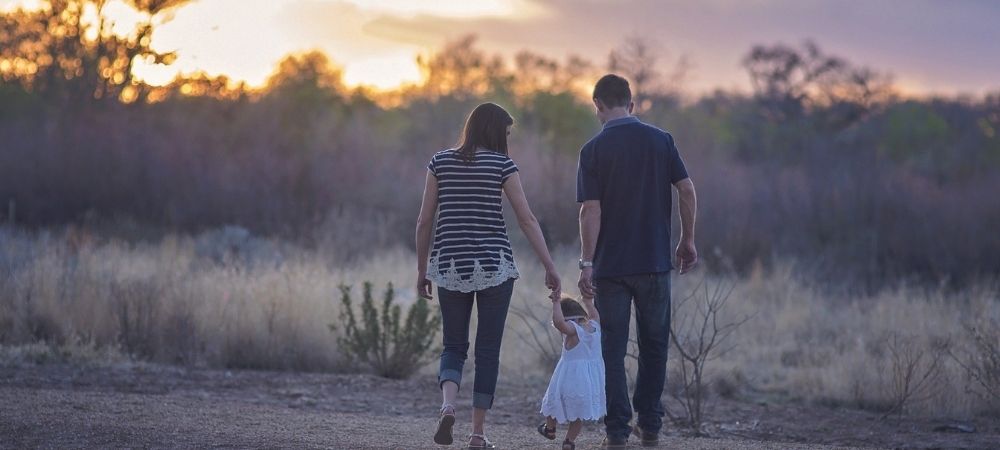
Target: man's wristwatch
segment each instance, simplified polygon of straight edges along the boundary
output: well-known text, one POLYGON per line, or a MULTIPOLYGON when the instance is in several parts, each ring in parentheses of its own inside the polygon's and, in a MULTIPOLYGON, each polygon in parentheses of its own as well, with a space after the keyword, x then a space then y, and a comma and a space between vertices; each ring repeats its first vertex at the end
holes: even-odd
POLYGON ((589 267, 593 267, 593 261, 585 261, 581 259, 579 261, 579 269, 582 270, 589 267))

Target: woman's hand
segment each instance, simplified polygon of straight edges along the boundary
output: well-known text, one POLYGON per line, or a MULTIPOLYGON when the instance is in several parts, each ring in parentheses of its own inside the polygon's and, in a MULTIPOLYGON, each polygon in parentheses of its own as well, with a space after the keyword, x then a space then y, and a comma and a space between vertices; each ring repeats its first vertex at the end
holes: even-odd
POLYGON ((417 284, 416 283, 418 297, 421 297, 429 300, 433 300, 432 291, 432 285, 431 281, 427 279, 425 273, 418 273, 417 284))
POLYGON ((546 270, 545 279, 545 283, 546 287, 552 291, 549 297, 552 301, 558 301, 561 297, 561 281, 558 275, 554 269, 550 270, 546 270))

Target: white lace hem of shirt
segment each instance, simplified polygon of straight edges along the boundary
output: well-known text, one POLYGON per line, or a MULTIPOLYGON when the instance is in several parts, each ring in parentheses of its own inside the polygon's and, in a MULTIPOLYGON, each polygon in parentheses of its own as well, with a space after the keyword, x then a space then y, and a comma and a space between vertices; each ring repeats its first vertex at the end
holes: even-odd
POLYGON ((473 271, 466 279, 455 270, 453 259, 447 269, 443 271, 437 258, 431 258, 428 267, 427 278, 439 286, 449 290, 465 293, 482 290, 500 285, 510 279, 519 279, 519 274, 514 263, 506 258, 502 252, 500 265, 496 271, 485 271, 476 260, 473 271))

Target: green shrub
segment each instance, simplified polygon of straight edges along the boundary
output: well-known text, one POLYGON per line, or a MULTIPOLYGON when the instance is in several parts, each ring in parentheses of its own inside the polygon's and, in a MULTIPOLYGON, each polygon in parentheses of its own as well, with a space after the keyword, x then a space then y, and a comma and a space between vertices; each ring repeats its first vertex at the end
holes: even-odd
MULTIPOLYGON (((343 333, 337 339, 340 349, 345 355, 370 368, 380 376, 399 379, 408 377, 435 357, 439 349, 433 344, 440 325, 440 316, 433 313, 427 301, 421 297, 409 308, 405 320, 401 325, 401 307, 393 303, 395 294, 392 284, 388 284, 383 297, 381 308, 376 308, 372 293, 372 283, 366 281, 363 285, 363 297, 360 307, 361 311, 360 320, 356 317, 351 296, 351 286, 340 285, 342 307, 340 316, 343 333)), ((330 329, 336 331, 339 326, 331 324, 330 329)))

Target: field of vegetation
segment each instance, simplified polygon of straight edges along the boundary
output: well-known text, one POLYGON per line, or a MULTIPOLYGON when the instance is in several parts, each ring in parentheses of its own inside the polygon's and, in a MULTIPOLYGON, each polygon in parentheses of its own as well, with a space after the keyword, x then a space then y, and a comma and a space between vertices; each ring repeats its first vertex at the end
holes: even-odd
MULTIPOLYGON (((412 285, 413 255, 409 250, 385 250, 347 265, 333 262, 324 250, 307 250, 230 227, 192 236, 169 236, 159 241, 132 243, 72 228, 58 233, 30 233, 4 229, 0 233, 0 333, 9 359, 60 362, 112 357, 214 368, 355 372, 375 369, 337 347, 344 330, 340 285, 352 285, 356 309, 362 282, 371 280, 377 304, 389 282, 398 288, 394 302, 406 308, 414 303, 412 285)), ((865 409, 887 413, 956 417, 997 414, 997 338, 1000 334, 997 285, 976 285, 960 291, 902 286, 864 295, 834 294, 797 278, 789 264, 769 269, 760 268, 741 278, 700 272, 675 278, 675 330, 686 343, 696 336, 699 313, 716 292, 729 298, 717 316, 719 324, 743 323, 733 329, 705 366, 705 397, 785 400, 865 409)), ((558 335, 547 323, 548 308, 540 267, 521 257, 522 271, 503 344, 503 366, 524 376, 544 379, 558 356, 558 335)), ((673 349, 670 380, 676 414, 682 414, 683 388, 679 353, 673 349)), ((574 279, 573 249, 557 251, 566 281, 574 279)), ((423 373, 432 377, 434 366, 411 365, 401 376, 423 373)))

